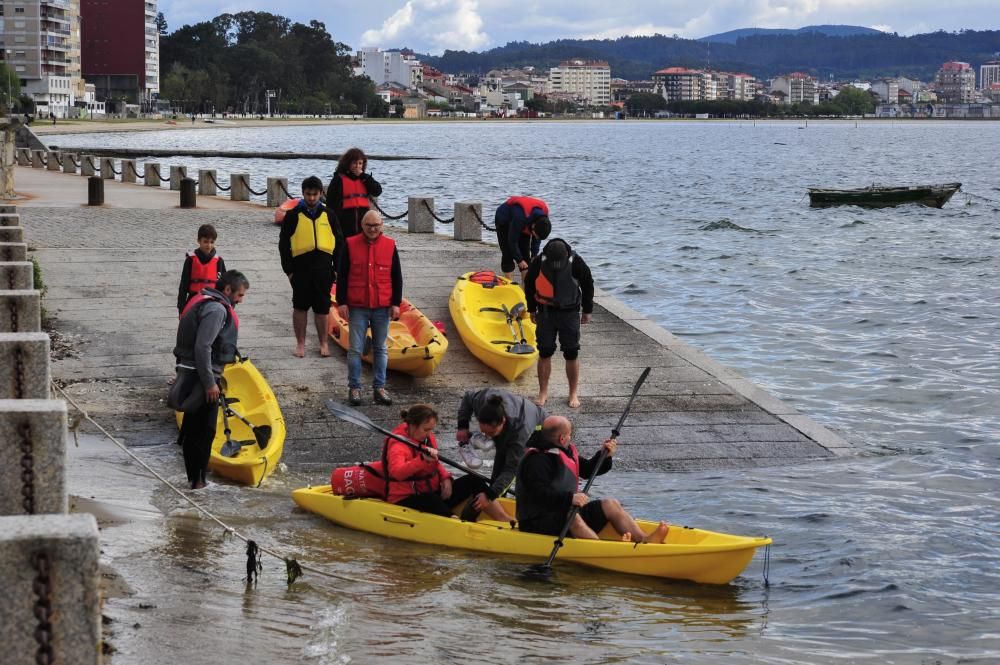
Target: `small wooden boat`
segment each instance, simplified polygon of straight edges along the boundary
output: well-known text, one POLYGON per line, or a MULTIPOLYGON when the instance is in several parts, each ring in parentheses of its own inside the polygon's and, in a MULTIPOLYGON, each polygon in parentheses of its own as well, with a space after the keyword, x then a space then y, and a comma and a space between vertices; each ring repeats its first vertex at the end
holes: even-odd
MULTIPOLYGON (((240 448, 234 457, 221 454, 226 440, 224 417, 220 407, 209 463, 209 470, 238 483, 256 487, 275 469, 282 455, 286 431, 284 420, 274 394, 262 374, 248 359, 239 359, 223 369, 222 386, 230 408, 236 414, 228 416, 231 438, 240 448), (249 426, 242 419, 249 421, 249 426)), ((183 421, 183 412, 177 412, 176 419, 179 427, 183 421)))
MULTIPOLYGON (((406 373, 423 379, 433 374, 443 358, 448 348, 448 340, 444 333, 427 317, 417 308, 404 298, 401 303, 399 320, 390 322, 389 334, 387 339, 388 369, 406 373)), ((336 284, 331 293, 333 301, 329 318, 329 326, 330 336, 346 351, 350 347, 349 322, 341 317, 336 308, 336 284)), ((371 334, 369 329, 364 353, 362 357, 365 362, 372 363, 371 334)))
POLYGON ((536 348, 536 328, 525 311, 525 296, 520 287, 501 276, 485 271, 476 273, 470 272, 459 277, 449 299, 449 311, 457 330, 470 352, 485 364, 498 372, 508 381, 513 381, 522 373, 537 363, 538 355, 536 348), (490 279, 479 279, 486 275, 490 279))
POLYGON ((810 207, 827 207, 843 205, 853 205, 872 208, 891 207, 912 203, 932 207, 941 208, 961 186, 961 183, 948 183, 937 185, 911 186, 895 187, 873 186, 857 189, 825 189, 809 188, 810 207))
MULTIPOLYGON (((291 496, 299 506, 344 527, 375 534, 421 543, 546 560, 553 548, 554 536, 522 532, 506 523, 481 518, 475 523, 417 511, 371 498, 357 499, 334 495, 328 485, 295 490, 291 496)), ((750 562, 756 549, 772 542, 770 538, 738 536, 675 525, 671 526, 664 544, 638 544, 621 541, 610 525, 600 533, 601 540, 566 538, 556 558, 592 567, 632 574, 724 585, 739 575, 750 562)), ((658 526, 655 522, 639 521, 640 526, 649 534, 658 526)), ((515 514, 516 507, 512 500, 500 499, 508 513, 515 514)))

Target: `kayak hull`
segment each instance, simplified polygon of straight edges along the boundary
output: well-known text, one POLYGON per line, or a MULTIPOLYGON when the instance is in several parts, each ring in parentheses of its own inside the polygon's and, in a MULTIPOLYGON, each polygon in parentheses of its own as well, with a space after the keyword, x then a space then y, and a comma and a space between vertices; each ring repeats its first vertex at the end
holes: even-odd
MULTIPOLYGON (((300 507, 347 528, 414 542, 546 560, 554 545, 554 536, 524 533, 508 524, 481 518, 476 522, 467 522, 416 511, 376 499, 350 499, 332 494, 329 485, 294 490, 292 498, 300 507)), ((757 548, 771 544, 770 538, 739 536, 672 525, 665 544, 640 544, 620 542, 609 525, 600 535, 603 540, 566 539, 556 558, 596 568, 631 574, 715 584, 727 584, 737 577, 750 562, 757 548)), ((657 527, 655 522, 638 521, 647 534, 657 527)), ((508 512, 513 515, 516 509, 512 500, 502 499, 508 512)))
POLYGON ((501 276, 496 276, 499 283, 495 286, 486 287, 468 278, 475 273, 470 272, 459 277, 449 299, 449 310, 454 324, 465 345, 476 358, 499 373, 509 382, 515 381, 521 374, 536 364, 539 356, 536 346, 536 326, 525 311, 519 322, 523 328, 525 341, 531 348, 530 353, 515 353, 515 343, 520 341, 520 332, 517 319, 513 321, 514 334, 502 310, 503 306, 509 310, 519 303, 525 303, 525 296, 520 287, 501 276))

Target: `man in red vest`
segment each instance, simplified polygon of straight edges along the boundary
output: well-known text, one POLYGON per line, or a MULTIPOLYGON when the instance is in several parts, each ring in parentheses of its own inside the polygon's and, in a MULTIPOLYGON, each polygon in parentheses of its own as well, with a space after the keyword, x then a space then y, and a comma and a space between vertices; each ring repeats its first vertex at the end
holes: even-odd
POLYGON ((392 401, 385 388, 388 355, 386 345, 390 321, 399 318, 403 284, 401 266, 395 242, 384 234, 382 218, 377 211, 368 211, 362 219, 362 233, 348 238, 341 256, 336 295, 340 315, 349 321, 350 347, 348 351, 349 399, 352 406, 361 405, 361 360, 368 330, 371 329, 373 356, 373 397, 376 404, 391 405, 392 401))
POLYGON ((531 259, 538 255, 541 241, 547 238, 551 230, 551 223, 548 216, 549 212, 547 204, 539 198, 524 196, 512 196, 497 208, 494 219, 496 231, 501 252, 501 268, 509 280, 515 267, 519 269, 523 280, 531 259))

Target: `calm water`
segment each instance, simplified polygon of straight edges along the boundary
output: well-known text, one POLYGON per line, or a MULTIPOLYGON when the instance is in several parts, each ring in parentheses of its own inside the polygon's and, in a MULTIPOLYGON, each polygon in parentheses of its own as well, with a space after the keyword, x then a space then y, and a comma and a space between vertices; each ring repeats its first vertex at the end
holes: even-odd
MULTIPOLYGON (((724 363, 732 366, 858 445, 859 455, 845 460, 754 470, 679 474, 620 474, 601 481, 602 491, 624 497, 635 513, 713 529, 774 536, 770 588, 763 587, 759 558, 733 586, 718 588, 652 581, 565 567, 552 587, 521 582, 514 574, 524 563, 406 545, 340 530, 290 509, 287 492, 325 474, 315 469, 289 469, 260 493, 216 485, 209 494, 209 506, 227 516, 236 504, 256 517, 244 525, 261 541, 350 575, 392 580, 388 589, 310 577, 287 591, 274 564, 256 591, 243 592, 241 550, 158 490, 150 500, 160 510, 180 512, 164 526, 149 527, 148 551, 176 562, 118 552, 122 568, 149 581, 148 594, 170 589, 156 622, 136 632, 119 662, 159 662, 165 643, 189 662, 214 662, 192 636, 206 617, 223 628, 230 652, 275 662, 337 663, 393 660, 397 662, 711 662, 724 656, 736 663, 868 662, 873 663, 1000 662, 1000 435, 997 374, 1000 253, 1000 191, 995 164, 1000 148, 1000 123, 727 124, 604 123, 368 125, 50 137, 55 144, 335 151, 359 144, 372 154, 434 155, 438 160, 370 163, 385 189, 380 205, 393 215, 404 210, 407 195, 433 195, 441 212, 461 200, 482 200, 487 212, 510 193, 535 194, 550 202, 556 227, 594 267, 601 286, 724 363), (959 194, 942 210, 908 207, 878 211, 808 208, 808 186, 861 186, 872 183, 962 182, 977 198, 959 194), (206 554, 227 565, 200 572, 206 554)), ((183 159, 159 161, 251 172, 257 189, 267 175, 287 175, 293 183, 314 172, 328 178, 333 164, 306 161, 237 163, 183 159)), ((124 624, 141 615, 135 597, 111 606, 124 624)), ((152 450, 164 465, 177 464, 175 450, 152 450)))

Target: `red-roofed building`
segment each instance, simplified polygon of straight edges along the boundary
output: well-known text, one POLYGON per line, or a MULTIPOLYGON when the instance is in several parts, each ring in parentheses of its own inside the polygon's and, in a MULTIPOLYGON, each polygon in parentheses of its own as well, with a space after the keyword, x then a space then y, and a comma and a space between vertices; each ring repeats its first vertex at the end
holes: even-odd
POLYGON ((936 87, 939 98, 949 102, 964 103, 971 103, 975 101, 975 85, 976 79, 974 70, 967 62, 950 61, 943 64, 936 74, 936 87))

